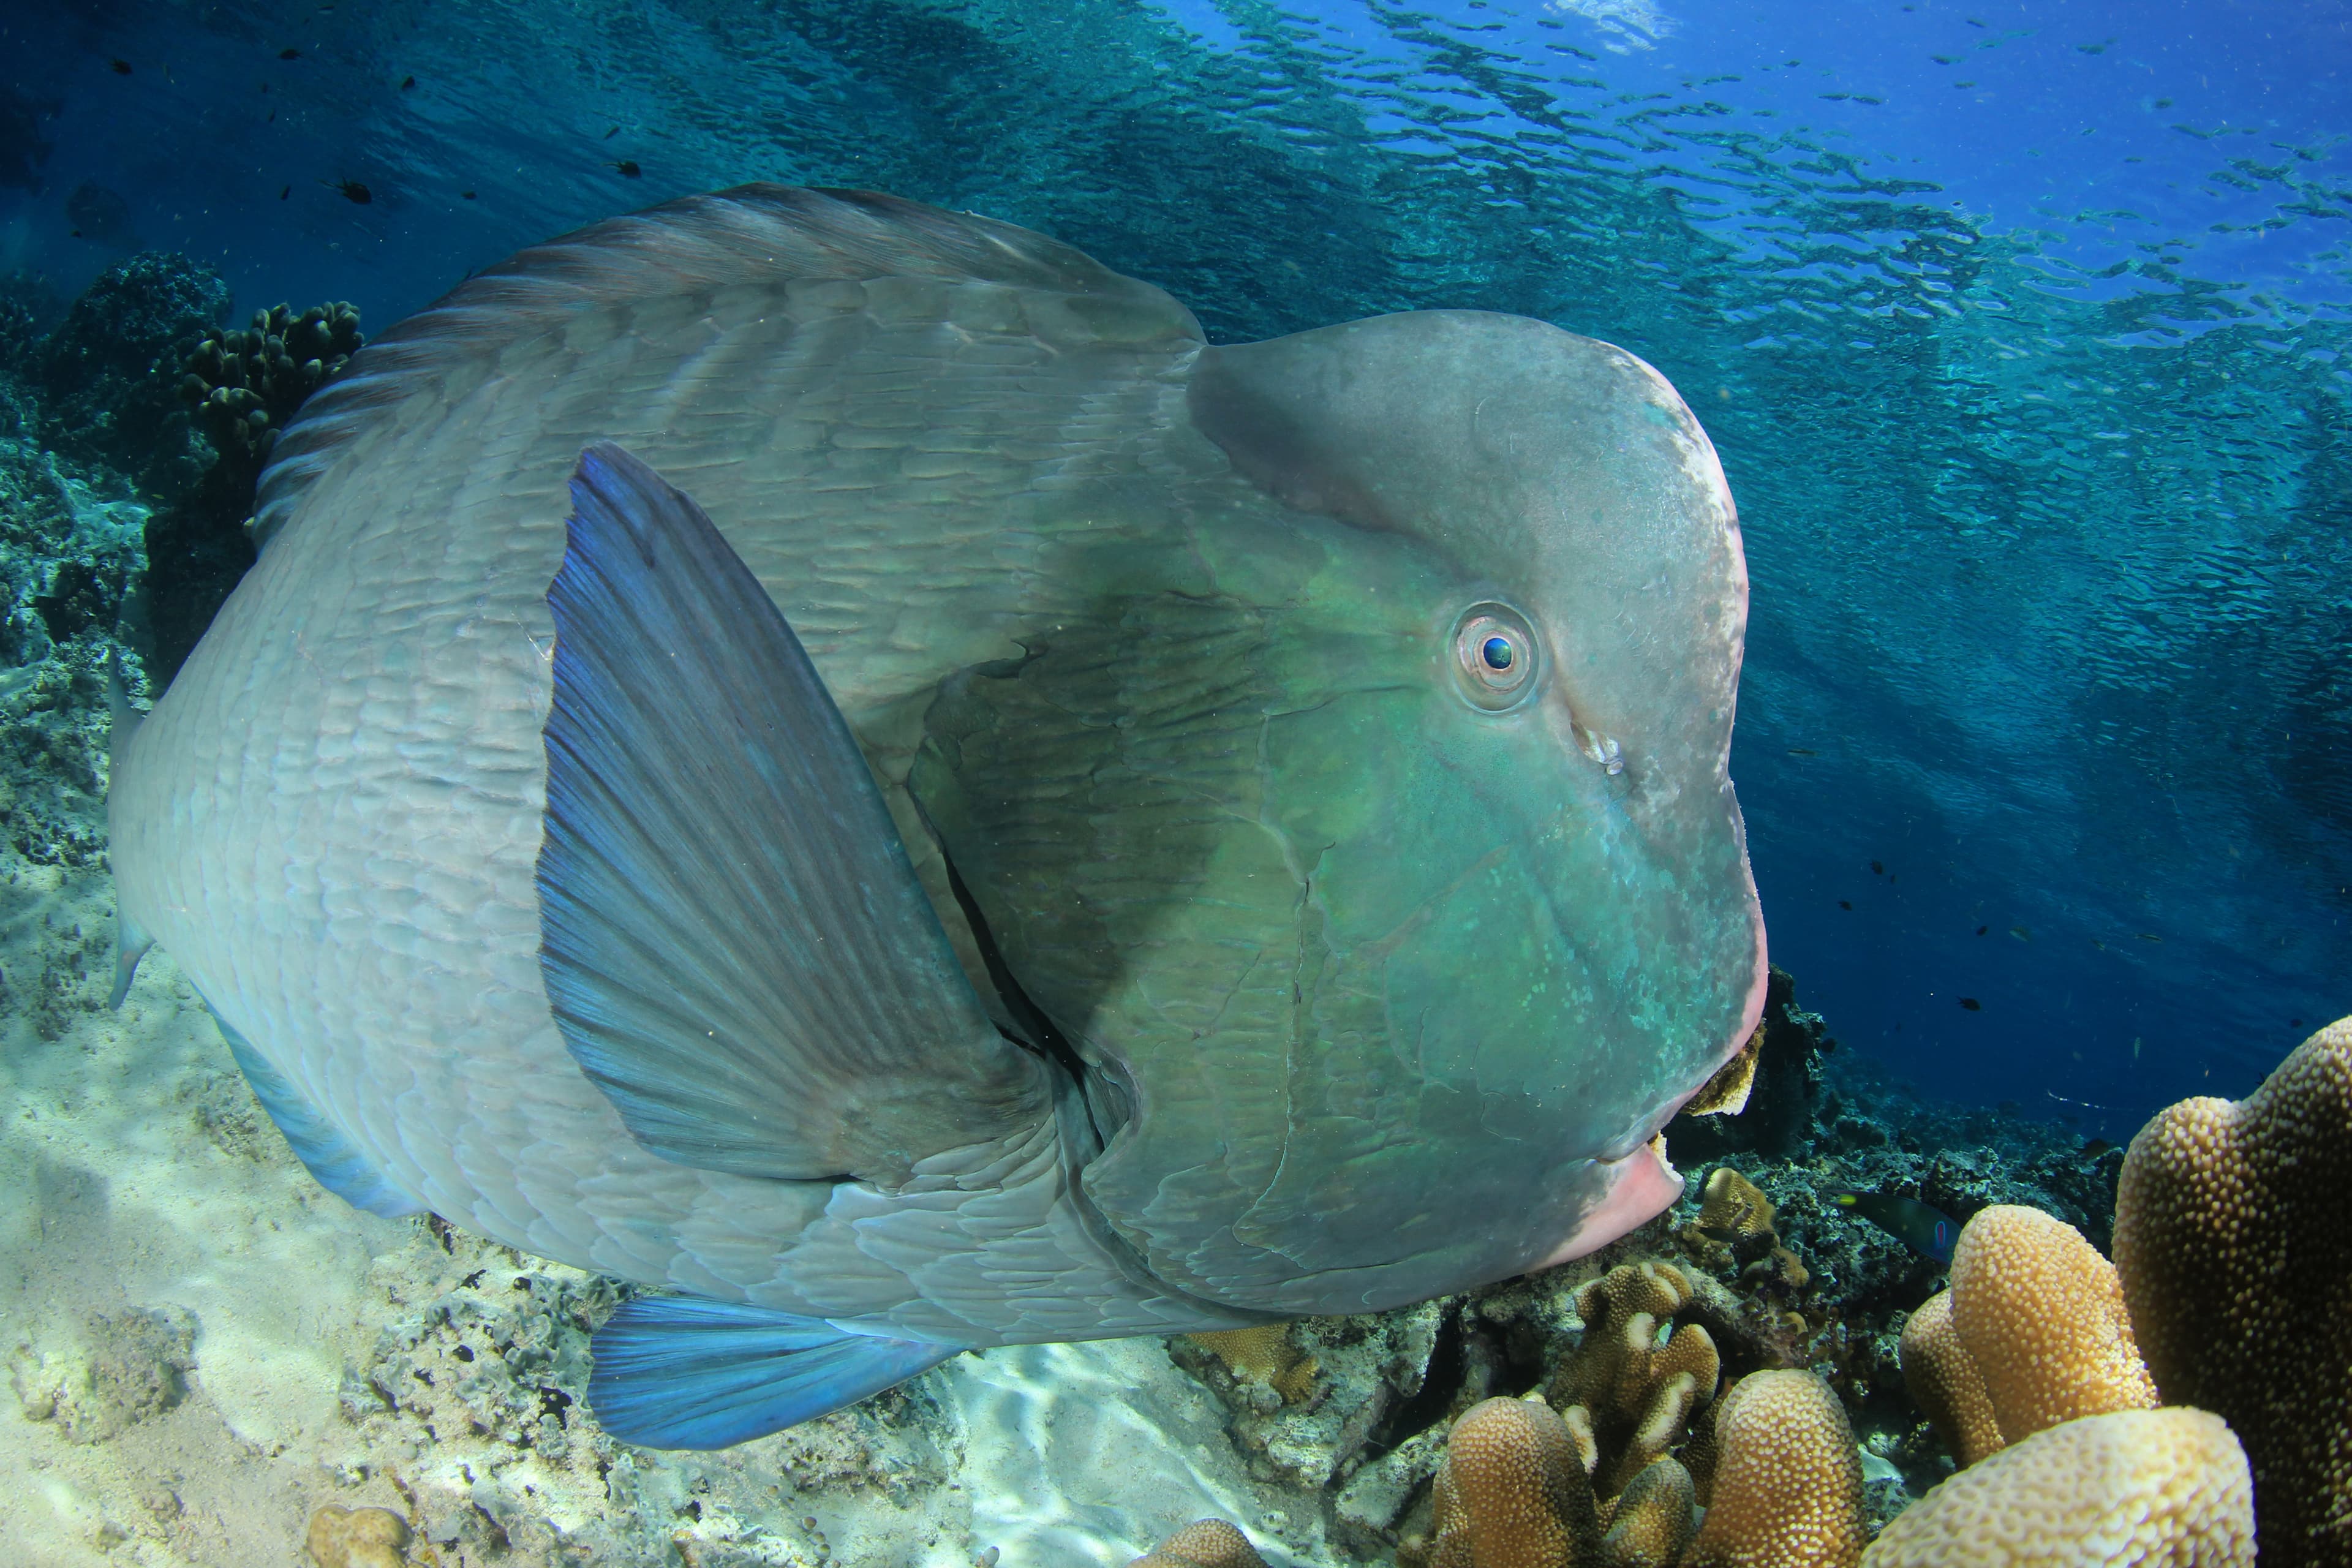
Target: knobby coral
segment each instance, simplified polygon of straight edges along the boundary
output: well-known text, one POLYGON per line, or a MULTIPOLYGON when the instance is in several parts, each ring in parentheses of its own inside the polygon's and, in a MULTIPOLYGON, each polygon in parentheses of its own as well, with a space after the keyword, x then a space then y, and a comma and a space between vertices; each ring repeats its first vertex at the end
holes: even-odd
POLYGON ((1953 1325, 1951 1291, 1937 1293, 1913 1313, 1900 1338, 1900 1361, 1906 1382, 1915 1402, 1925 1411, 1961 1467, 1970 1467, 2003 1447, 2000 1430, 1982 1375, 1953 1325))
POLYGON ((1949 1311, 1960 1342, 1980 1373, 2003 1444, 2012 1444, 2048 1427, 2085 1415, 2157 1405, 2158 1396, 2137 1352, 2116 1269, 2073 1226, 2036 1209, 1997 1205, 1981 1211, 1964 1228, 1953 1255, 1949 1311))
POLYGON ((1706 1521, 1683 1561, 1684 1568, 1853 1568, 1863 1547, 1863 1477, 1854 1440, 1843 1407, 1827 1384, 1809 1372, 1781 1370, 1751 1373, 1726 1394, 1716 1415, 1717 1455, 1706 1521))
POLYGON ((1601 1534, 1590 1476, 1571 1426, 1540 1400, 1496 1397, 1475 1405, 1454 1424, 1434 1487, 1435 1527, 1430 1568, 1580 1568, 1592 1560, 1601 1534))
POLYGON ((1178 1531, 1144 1557, 1134 1560, 1129 1568, 1266 1568, 1265 1562, 1241 1530, 1221 1520, 1208 1519, 1193 1522, 1178 1531))
POLYGON ((2252 1484, 2245 1455, 2221 1418, 2199 1409, 2124 1410, 2081 1418, 2044 1429, 1949 1479, 1892 1521, 1861 1558, 1865 1568, 2253 1568, 2252 1484))
POLYGON ((2314 1033, 2243 1102, 2193 1098, 2161 1113, 2133 1140, 2122 1173, 2115 1244, 2122 1290, 2157 1386, 2167 1400, 2216 1412, 2236 1431, 2251 1461, 2264 1568, 2352 1563, 2352 1228, 2344 1218, 2344 1194, 2352 1187, 2352 1017, 2314 1033))
POLYGON ((1289 1323, 1273 1323, 1189 1335, 1190 1340, 1216 1355, 1234 1377, 1248 1379, 1272 1387, 1286 1403, 1297 1404, 1310 1395, 1318 1368, 1318 1360, 1300 1350, 1292 1337, 1289 1323))
POLYGON ((1694 1532, 1696 1495, 1693 1479, 1686 1468, 1672 1458, 1664 1458, 1643 1468, 1615 1501, 1598 1559, 1601 1568, 1675 1568, 1694 1532))

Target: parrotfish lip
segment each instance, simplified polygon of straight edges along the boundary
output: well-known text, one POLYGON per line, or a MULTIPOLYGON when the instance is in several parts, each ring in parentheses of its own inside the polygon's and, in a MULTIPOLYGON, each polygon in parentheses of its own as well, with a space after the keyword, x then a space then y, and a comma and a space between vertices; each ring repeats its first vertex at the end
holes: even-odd
POLYGON ((1530 1273, 1588 1255, 1614 1241, 1671 1206, 1682 1195, 1685 1181, 1668 1162, 1663 1135, 1659 1135, 1624 1157, 1598 1163, 1606 1185, 1601 1199, 1554 1250, 1529 1267, 1530 1273))

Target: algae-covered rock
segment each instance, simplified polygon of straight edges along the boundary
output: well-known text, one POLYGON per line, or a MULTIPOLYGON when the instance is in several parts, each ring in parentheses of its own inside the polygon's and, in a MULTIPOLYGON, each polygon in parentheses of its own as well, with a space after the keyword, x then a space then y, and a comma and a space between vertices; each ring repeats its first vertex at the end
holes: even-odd
POLYGON ((79 297, 41 346, 38 382, 46 405, 51 442, 63 452, 99 459, 152 489, 175 489, 194 481, 206 459, 188 440, 189 422, 173 391, 173 374, 184 349, 226 321, 232 300, 228 286, 215 272, 174 253, 141 252, 107 270, 79 297))
POLYGON ((14 1380, 21 1408, 29 1420, 54 1422, 68 1441, 80 1446, 109 1441, 131 1426, 173 1408, 187 1396, 186 1374, 194 1368, 195 1316, 181 1308, 86 1313, 74 1331, 47 1347, 21 1346, 15 1360, 14 1380))

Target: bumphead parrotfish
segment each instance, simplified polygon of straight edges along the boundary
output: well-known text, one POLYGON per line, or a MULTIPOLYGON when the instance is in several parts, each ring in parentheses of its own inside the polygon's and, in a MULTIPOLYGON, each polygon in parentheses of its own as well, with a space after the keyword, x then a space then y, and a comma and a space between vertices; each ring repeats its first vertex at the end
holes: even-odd
POLYGON ((1762 925, 1727 763, 1748 597, 1736 513, 1710 442, 1668 383, 1631 353, 1530 320, 1468 310, 1407 313, 1220 347, 1171 296, 1022 228, 866 194, 753 186, 671 203, 521 252, 374 341, 278 442, 257 503, 258 560, 142 726, 121 737, 110 806, 127 982, 146 941, 161 942, 208 1002, 255 1089, 325 1185, 382 1214, 429 1210, 512 1247, 648 1287, 598 1332, 591 1403, 615 1435, 660 1447, 719 1447, 810 1417, 975 1346, 1194 1331, 1398 1306, 1579 1256, 1659 1212, 1681 1189, 1654 1137, 1756 1025, 1765 984, 1762 925))

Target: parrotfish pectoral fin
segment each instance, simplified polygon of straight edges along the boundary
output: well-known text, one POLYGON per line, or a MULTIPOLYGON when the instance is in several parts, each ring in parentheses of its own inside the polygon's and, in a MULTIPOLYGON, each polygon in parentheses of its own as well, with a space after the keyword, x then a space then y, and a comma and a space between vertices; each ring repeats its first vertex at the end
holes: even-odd
POLYGON ((845 1333, 825 1322, 751 1306, 686 1297, 640 1298, 624 1303, 593 1337, 589 1404, 603 1428, 623 1441, 657 1448, 717 1449, 767 1435, 880 1393, 954 1356, 961 1347, 845 1333))
MULTIPOLYGON (((110 718, 109 743, 110 784, 145 715, 131 705, 122 679, 120 650, 110 649, 107 689, 110 718)), ((134 979, 140 962, 153 944, 153 939, 117 903, 117 951, 115 978, 108 1005, 109 1010, 120 1009, 134 979)))
POLYGON ((108 1004, 109 1010, 119 1009, 126 997, 141 962, 154 944, 153 938, 118 905, 116 920, 117 929, 117 948, 114 980, 108 1004))
POLYGON ((784 1179, 899 1181, 925 1156, 1005 1138, 1051 1115, 1051 1084, 1044 1064, 998 1034, 976 997, 914 872, 856 742, 776 604, 700 509, 617 445, 584 450, 574 477, 566 553, 546 596, 556 623, 544 843, 537 867, 544 984, 565 1044, 640 1143, 658 1156, 701 1168, 784 1179))
POLYGON ((286 1137, 294 1152, 322 1187, 356 1207, 387 1217, 400 1217, 424 1212, 423 1206, 390 1184, 370 1163, 304 1099, 299 1090, 264 1059, 247 1039, 215 1013, 215 1021, 259 1103, 286 1137))

